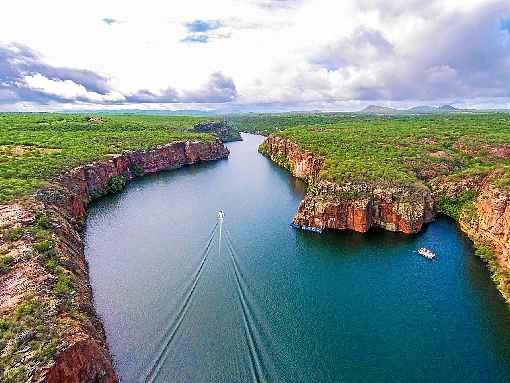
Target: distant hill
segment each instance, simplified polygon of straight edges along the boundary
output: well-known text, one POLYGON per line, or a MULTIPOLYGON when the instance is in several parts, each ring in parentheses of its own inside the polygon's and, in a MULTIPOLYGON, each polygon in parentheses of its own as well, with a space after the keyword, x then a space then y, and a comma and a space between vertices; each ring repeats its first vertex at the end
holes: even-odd
POLYGON ((437 110, 443 112, 456 112, 461 110, 449 105, 443 105, 439 107, 438 106, 437 110))
POLYGON ((425 105, 423 106, 418 106, 411 108, 407 109, 406 112, 413 113, 419 113, 417 114, 424 113, 424 114, 431 113, 436 113, 438 110, 438 108, 430 106, 425 105))
POLYGON ((210 121, 208 122, 198 123, 194 125, 193 129, 194 131, 203 133, 205 132, 214 134, 224 142, 242 141, 240 133, 236 130, 233 127, 229 122, 221 121, 210 121))
POLYGON ((360 113, 371 114, 398 114, 399 110, 393 108, 375 105, 369 105, 361 111, 360 112, 360 113))
POLYGON ((437 107, 425 105, 413 107, 408 109, 397 109, 389 107, 385 107, 376 105, 370 105, 357 113, 366 114, 382 114, 386 115, 407 114, 435 114, 446 113, 467 112, 472 111, 467 109, 459 109, 454 107, 450 105, 444 105, 437 107))

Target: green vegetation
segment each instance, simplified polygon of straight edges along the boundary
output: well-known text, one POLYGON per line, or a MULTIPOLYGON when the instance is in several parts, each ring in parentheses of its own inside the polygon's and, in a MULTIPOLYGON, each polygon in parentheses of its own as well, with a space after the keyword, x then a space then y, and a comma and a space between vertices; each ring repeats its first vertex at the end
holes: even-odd
POLYGON ((72 290, 74 288, 74 284, 71 278, 71 275, 63 269, 60 269, 56 272, 58 272, 58 279, 53 288, 53 292, 57 295, 63 296, 69 294, 72 290))
POLYGON ((0 381, 8 383, 13 382, 27 382, 35 366, 48 363, 57 351, 57 341, 59 337, 52 322, 54 318, 48 314, 50 310, 35 297, 27 297, 25 301, 20 303, 12 314, 0 317, 0 381), (24 358, 28 353, 30 358, 24 358))
POLYGON ((20 240, 24 233, 24 231, 22 227, 15 227, 17 228, 7 229, 4 232, 4 234, 6 239, 10 241, 15 241, 20 240))
POLYGON ((0 275, 10 270, 14 262, 14 258, 15 257, 6 255, 4 256, 0 256, 0 275))
POLYGON ((48 300, 48 296, 32 295, 28 296, 13 309, 0 315, 0 382, 23 382, 28 381, 34 370, 50 362, 57 351, 66 342, 62 336, 64 324, 56 313, 55 309, 61 306, 69 318, 84 320, 84 315, 73 300, 73 294, 75 287, 74 276, 70 270, 66 269, 66 255, 58 252, 56 239, 51 232, 55 224, 50 212, 40 211, 34 211, 35 220, 15 230, 4 228, 3 236, 8 235, 13 238, 32 242, 33 251, 25 253, 19 252, 15 256, 9 255, 12 248, 8 246, 0 255, 0 273, 7 272, 13 267, 24 265, 25 261, 38 263, 45 268, 51 276, 49 281, 54 297, 48 300))
POLYGON ((510 302, 510 271, 506 268, 502 268, 497 258, 497 254, 487 247, 483 245, 478 245, 474 253, 481 258, 487 265, 491 274, 492 279, 507 302, 510 302))
MULTIPOLYGON (((120 153, 125 150, 139 150, 148 149, 160 144, 187 139, 211 140, 213 136, 209 134, 193 132, 192 128, 197 123, 211 120, 199 117, 130 115, 111 115, 91 118, 86 115, 54 114, 30 114, 6 113, 0 115, 0 203, 4 203, 21 196, 29 194, 42 187, 53 177, 63 171, 94 160, 106 158, 108 154, 120 153)), ((140 175, 140 169, 136 168, 132 172, 140 175)))
POLYGON ((143 176, 145 172, 143 166, 139 164, 132 164, 130 167, 131 172, 136 176, 139 177, 143 176))
POLYGON ((128 178, 127 175, 123 174, 124 175, 114 176, 112 177, 109 184, 108 191, 111 193, 115 193, 119 192, 123 190, 126 184, 128 178))
POLYGON ((24 317, 32 315, 39 307, 39 303, 33 298, 29 298, 28 300, 17 307, 16 314, 16 319, 20 319, 24 317))
POLYGON ((460 218, 461 213, 469 209, 469 208, 473 203, 477 195, 475 191, 470 190, 465 192, 457 198, 453 198, 445 196, 442 197, 437 205, 438 211, 453 218, 457 220, 460 218))
POLYGON ((345 114, 323 114, 236 115, 232 120, 238 130, 249 132, 267 134, 271 133, 291 139, 307 149, 325 157, 325 163, 322 172, 322 178, 342 182, 348 180, 382 180, 394 183, 410 184, 421 180, 425 182, 439 175, 450 175, 463 172, 474 174, 487 173, 498 168, 501 172, 497 182, 499 186, 510 187, 510 114, 500 113, 472 114, 449 114, 429 116, 408 116, 388 117, 364 116, 345 114))
POLYGON ((222 142, 229 142, 242 140, 241 136, 238 130, 234 128, 230 121, 217 121, 215 122, 199 123, 194 126, 193 131, 197 132, 206 133, 212 133, 216 135, 222 142))

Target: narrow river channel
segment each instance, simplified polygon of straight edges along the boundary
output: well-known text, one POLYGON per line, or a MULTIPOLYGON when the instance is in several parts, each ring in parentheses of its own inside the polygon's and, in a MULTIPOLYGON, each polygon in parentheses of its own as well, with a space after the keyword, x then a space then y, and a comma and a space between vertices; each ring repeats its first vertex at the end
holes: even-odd
POLYGON ((322 235, 297 231, 288 225, 304 193, 304 185, 258 153, 257 148, 264 137, 244 134, 244 141, 229 144, 230 159, 149 176, 130 184, 123 193, 100 200, 91 207, 85 231, 86 249, 97 311, 103 321, 118 373, 124 382, 152 381, 163 382, 419 382, 510 382, 510 313, 491 282, 487 270, 474 254, 472 246, 451 221, 441 218, 417 236, 375 231, 364 235, 350 232, 327 232, 322 235), (225 210, 225 226, 234 248, 239 274, 234 273, 227 247, 219 254, 215 238, 189 300, 189 286, 201 263, 204 249, 219 209, 225 210), (421 246, 431 247, 438 252, 438 262, 431 262, 413 252, 421 246))

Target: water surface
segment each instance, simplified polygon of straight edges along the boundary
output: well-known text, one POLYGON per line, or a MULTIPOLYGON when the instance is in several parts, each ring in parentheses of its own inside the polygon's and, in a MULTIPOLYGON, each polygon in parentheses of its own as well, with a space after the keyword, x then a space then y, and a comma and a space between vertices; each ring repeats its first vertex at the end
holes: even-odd
POLYGON ((490 280, 484 265, 474 256, 472 246, 451 221, 443 218, 428 226, 423 233, 411 236, 374 230, 365 235, 349 232, 328 232, 321 235, 296 231, 288 225, 304 193, 304 185, 256 152, 261 136, 244 135, 244 141, 229 144, 231 159, 186 168, 143 178, 129 185, 123 193, 102 199, 91 207, 85 233, 86 251, 97 310, 104 323, 117 371, 124 382, 144 381, 149 374, 157 382, 251 382, 256 380, 273 382, 510 382, 510 314, 490 280), (226 210, 225 225, 233 242, 239 273, 235 274, 226 246, 218 253, 216 236, 190 299, 186 299, 190 283, 199 267, 205 245, 219 209, 226 210), (423 245, 437 250, 439 260, 432 263, 413 252, 423 245), (235 276, 240 276, 241 291, 235 276))

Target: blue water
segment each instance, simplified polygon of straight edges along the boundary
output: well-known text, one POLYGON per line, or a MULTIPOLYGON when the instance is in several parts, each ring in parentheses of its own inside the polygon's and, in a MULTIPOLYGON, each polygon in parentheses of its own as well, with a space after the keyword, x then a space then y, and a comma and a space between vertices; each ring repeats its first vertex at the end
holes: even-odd
POLYGON ((244 141, 229 144, 231 159, 149 176, 130 184, 123 193, 100 200, 91 207, 85 232, 86 248, 97 311, 103 320, 118 373, 124 382, 144 381, 147 377, 159 382, 470 382, 510 382, 510 313, 495 288, 484 265, 474 256, 472 246, 451 221, 443 218, 428 226, 423 233, 411 236, 381 231, 359 234, 351 232, 327 232, 321 235, 297 231, 288 225, 304 193, 304 185, 256 152, 261 136, 244 135, 244 141), (221 252, 218 252, 218 232, 213 238, 210 250, 197 279, 205 245, 220 208, 226 213, 221 252), (438 262, 429 261, 413 252, 422 245, 437 250, 438 262), (226 243, 225 232, 230 234, 239 270, 236 275, 226 243), (189 295, 190 282, 196 281, 193 294, 189 295))

